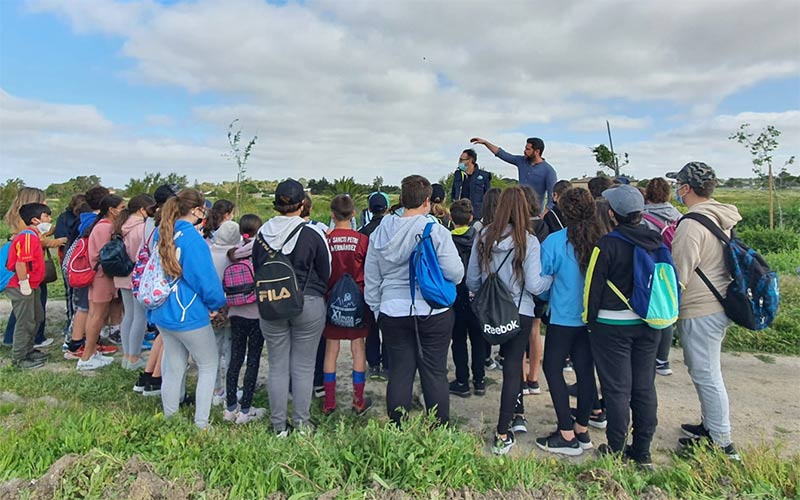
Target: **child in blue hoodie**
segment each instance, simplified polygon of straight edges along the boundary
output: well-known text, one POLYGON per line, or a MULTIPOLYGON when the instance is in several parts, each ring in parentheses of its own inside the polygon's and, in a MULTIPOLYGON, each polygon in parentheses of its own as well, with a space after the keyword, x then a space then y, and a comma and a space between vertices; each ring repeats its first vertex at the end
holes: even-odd
POLYGON ((162 378, 161 396, 165 418, 175 414, 185 393, 185 378, 188 356, 192 356, 198 367, 198 381, 195 396, 195 424, 202 429, 208 427, 214 384, 219 362, 217 346, 210 320, 227 302, 214 266, 209 248, 194 226, 205 215, 205 200, 201 193, 192 189, 184 189, 177 196, 168 200, 162 209, 161 223, 157 229, 154 238, 165 275, 177 282, 166 303, 148 313, 148 320, 157 326, 163 337, 162 378))

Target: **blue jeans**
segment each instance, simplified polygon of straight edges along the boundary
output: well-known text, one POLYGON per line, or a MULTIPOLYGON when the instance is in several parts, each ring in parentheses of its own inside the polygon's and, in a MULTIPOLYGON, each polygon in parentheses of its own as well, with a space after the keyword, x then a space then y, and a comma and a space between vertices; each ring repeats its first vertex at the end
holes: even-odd
MULTIPOLYGON (((43 283, 38 287, 41 292, 41 301, 44 312, 44 317, 36 333, 35 344, 39 344, 45 340, 45 336, 44 334, 46 322, 47 285, 43 283)), ((3 343, 7 345, 13 344, 13 335, 16 324, 16 317, 13 311, 9 317, 4 336, 3 343)))

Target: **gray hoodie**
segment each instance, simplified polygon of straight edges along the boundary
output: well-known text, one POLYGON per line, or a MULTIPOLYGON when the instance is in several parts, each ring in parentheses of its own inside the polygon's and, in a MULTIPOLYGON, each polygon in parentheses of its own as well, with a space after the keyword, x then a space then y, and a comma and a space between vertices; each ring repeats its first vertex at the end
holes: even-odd
MULTIPOLYGON (((498 270, 501 263, 513 246, 512 238, 506 237, 492 247, 491 267, 492 271, 497 272, 498 277, 509 289, 515 303, 519 303, 519 314, 534 317, 534 304, 532 296, 541 294, 550 288, 552 281, 552 276, 541 276, 540 244, 535 235, 527 233, 527 252, 523 262, 524 272, 524 288, 527 293, 523 294, 521 302, 522 286, 514 276, 512 262, 514 257, 513 252, 507 262, 498 270)), ((467 271, 466 284, 468 289, 472 292, 477 292, 481 285, 488 277, 488 272, 480 269, 478 245, 485 235, 485 230, 474 241, 467 271)), ((506 228, 505 234, 510 233, 511 225, 506 228)))
MULTIPOLYGON (((422 297, 417 286, 415 305, 415 311, 411 310, 411 301, 409 267, 409 260, 418 236, 422 234, 429 219, 422 215, 409 217, 385 217, 375 231, 370 235, 369 246, 365 263, 365 300, 373 312, 381 312, 390 317, 425 316, 445 311, 447 309, 431 309, 422 297)), ((434 224, 431 236, 444 277, 456 284, 462 280, 464 273, 463 265, 449 231, 441 224, 434 224)))
MULTIPOLYGON (((644 212, 653 216, 666 225, 680 218, 682 215, 670 202, 664 202, 666 203, 648 204, 645 205, 644 212)), ((657 227, 651 222, 643 218, 643 222, 650 228, 661 233, 661 229, 657 227)))

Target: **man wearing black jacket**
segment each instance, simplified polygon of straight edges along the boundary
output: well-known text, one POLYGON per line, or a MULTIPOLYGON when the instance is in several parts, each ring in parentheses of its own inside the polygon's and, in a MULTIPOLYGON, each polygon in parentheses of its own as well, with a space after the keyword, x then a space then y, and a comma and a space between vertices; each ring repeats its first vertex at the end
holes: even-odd
POLYGON ((461 154, 459 160, 458 168, 455 172, 451 193, 451 200, 454 201, 462 199, 467 199, 471 201, 474 220, 480 220, 482 217, 482 206, 484 194, 491 188, 492 173, 480 169, 477 163, 477 154, 474 149, 466 149, 461 154))
MULTIPOLYGON (((599 240, 593 251, 586 274, 586 285, 584 297, 584 322, 588 323, 592 354, 600 380, 607 413, 607 445, 600 445, 600 453, 623 453, 644 467, 651 467, 650 445, 657 425, 657 396, 654 382, 656 357, 660 334, 651 328, 614 293, 607 282, 613 283, 625 297, 633 296, 634 264, 634 245, 607 234, 599 240), (631 412, 633 419, 633 441, 630 447, 626 446, 631 412)), ((611 208, 609 214, 615 225, 615 230, 649 252, 662 245, 661 234, 640 223, 645 200, 637 188, 627 185, 604 190, 602 196, 607 199, 611 208)))

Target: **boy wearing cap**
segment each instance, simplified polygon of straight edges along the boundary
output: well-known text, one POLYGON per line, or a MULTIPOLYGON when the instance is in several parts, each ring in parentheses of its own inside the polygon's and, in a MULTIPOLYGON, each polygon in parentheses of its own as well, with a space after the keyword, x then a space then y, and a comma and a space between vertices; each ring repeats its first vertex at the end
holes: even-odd
MULTIPOLYGON (((717 238, 697 220, 685 219, 677 227, 672 244, 672 252, 679 278, 685 287, 681 302, 677 327, 684 352, 685 362, 701 403, 702 420, 700 424, 682 424, 682 432, 688 437, 678 440, 684 446, 696 445, 708 438, 731 458, 738 460, 738 455, 732 443, 728 396, 722 376, 720 358, 722 343, 731 321, 725 314, 722 306, 695 271, 701 270, 721 294, 725 295, 731 279, 725 263, 723 246, 717 238)), ((701 162, 690 162, 677 172, 668 173, 667 177, 676 179, 675 198, 689 208, 689 212, 703 215, 729 235, 732 227, 742 219, 735 205, 719 203, 711 198, 716 184, 716 176, 712 168, 701 162)))
MULTIPOLYGON (((599 453, 621 453, 645 467, 651 467, 650 445, 657 425, 657 397, 655 387, 655 367, 659 336, 611 290, 607 282, 613 283, 625 297, 633 295, 634 245, 610 235, 604 235, 594 248, 586 274, 583 321, 588 324, 592 354, 602 387, 608 422, 606 432, 608 444, 598 447, 599 453), (626 446, 631 412, 633 419, 633 441, 630 447, 626 446)), ((602 196, 607 199, 610 206, 608 213, 617 231, 638 246, 651 252, 662 245, 661 235, 641 223, 641 214, 644 209, 644 199, 638 189, 627 184, 603 191, 602 196)))
MULTIPOLYGON (((388 361, 388 357, 385 351, 385 347, 381 343, 380 331, 376 321, 370 321, 370 331, 366 341, 366 356, 370 380, 382 381, 386 381, 389 368, 388 361)), ((369 221, 358 231, 369 238, 370 236, 378 227, 388 211, 390 204, 388 193, 378 191, 371 194, 368 199, 369 210, 371 217, 369 221)))
POLYGON ((318 346, 325 324, 326 308, 324 298, 330 276, 330 259, 326 243, 312 227, 300 216, 305 195, 302 184, 292 178, 279 183, 276 189, 274 207, 280 214, 265 222, 259 231, 252 255, 254 267, 259 268, 267 259, 267 251, 262 244, 288 257, 292 264, 299 288, 303 290, 304 304, 300 315, 289 320, 260 320, 261 330, 267 345, 269 365, 268 388, 273 429, 281 437, 288 435, 287 412, 290 378, 292 387, 293 403, 292 420, 296 428, 311 427, 310 414, 315 362, 318 346))

